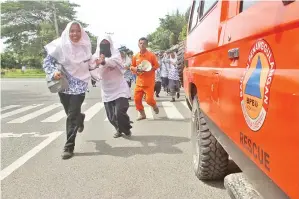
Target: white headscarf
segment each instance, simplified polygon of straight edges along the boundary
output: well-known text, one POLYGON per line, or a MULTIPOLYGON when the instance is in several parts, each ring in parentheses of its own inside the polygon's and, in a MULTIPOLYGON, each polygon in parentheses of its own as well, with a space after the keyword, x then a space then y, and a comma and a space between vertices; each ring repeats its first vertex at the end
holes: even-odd
POLYGON ((98 37, 97 42, 97 46, 96 51, 93 55, 92 61, 91 65, 95 65, 95 60, 99 58, 100 54, 100 43, 105 39, 110 43, 111 57, 105 57, 106 65, 101 65, 96 69, 91 71, 92 76, 96 81, 100 81, 103 102, 107 102, 112 101, 120 97, 124 97, 126 98, 130 97, 130 90, 126 81, 123 75, 125 71, 120 52, 115 46, 115 44, 112 40, 110 35, 106 34, 98 37))
POLYGON ((130 66, 131 64, 131 60, 127 54, 125 54, 125 58, 123 59, 122 60, 123 65, 126 66, 130 66))
POLYGON ((176 52, 173 52, 175 57, 173 58, 172 58, 170 53, 169 58, 169 60, 172 62, 176 63, 177 61, 177 56, 176 52))
MULTIPOLYGON (((90 59, 89 66, 90 64, 91 68, 95 68, 96 66, 96 60, 99 59, 100 55, 100 44, 104 39, 108 41, 110 44, 111 57, 106 57, 105 60, 115 67, 118 68, 120 73, 124 74, 125 71, 123 62, 122 61, 121 55, 118 49, 116 47, 115 49, 114 43, 112 40, 111 36, 107 34, 102 35, 98 36, 97 43, 96 51, 95 52, 92 56, 91 61, 90 59)), ((91 73, 93 79, 97 81, 103 79, 102 75, 103 75, 106 70, 110 70, 109 67, 103 66, 101 67, 100 68, 100 72, 99 74, 97 70, 93 70, 89 73, 91 73)))
POLYGON ((48 54, 49 55, 56 59, 56 61, 63 65, 69 74, 74 77, 87 82, 90 78, 88 62, 87 61, 92 57, 91 50, 91 43, 89 37, 82 27, 78 22, 73 21, 69 22, 59 38, 46 45, 45 48, 48 54), (70 40, 69 34, 71 26, 73 23, 79 24, 81 31, 81 37, 79 41, 75 43, 70 40))
POLYGON ((114 42, 112 40, 111 36, 107 34, 105 34, 100 36, 99 36, 97 40, 97 47, 95 53, 93 54, 93 58, 97 59, 98 58, 99 58, 100 47, 100 43, 105 39, 106 40, 110 43, 111 57, 105 59, 109 59, 114 61, 118 63, 122 63, 122 59, 119 51, 116 47, 115 49, 114 42))

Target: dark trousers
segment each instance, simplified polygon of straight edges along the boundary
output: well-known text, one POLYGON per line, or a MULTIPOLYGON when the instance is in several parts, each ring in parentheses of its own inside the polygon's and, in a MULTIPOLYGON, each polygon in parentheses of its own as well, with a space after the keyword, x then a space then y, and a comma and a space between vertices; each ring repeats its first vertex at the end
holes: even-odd
POLYGON ((104 102, 105 109, 106 111, 107 117, 110 122, 115 128, 118 132, 124 133, 128 133, 132 127, 131 124, 130 119, 127 113, 127 111, 129 107, 129 103, 127 98, 126 98, 121 97, 113 101, 108 102, 104 102))
POLYGON ((96 82, 95 80, 91 80, 92 85, 95 86, 96 82))
POLYGON ((161 82, 155 82, 155 85, 154 90, 156 94, 156 95, 160 95, 159 94, 161 90, 161 82))
POLYGON ((177 92, 180 92, 180 82, 179 80, 175 80, 169 79, 169 86, 170 94, 173 98, 177 92))
POLYGON ((59 93, 60 100, 64 108, 66 115, 67 115, 66 126, 67 142, 66 140, 65 148, 69 148, 73 150, 75 146, 75 141, 76 135, 78 128, 78 126, 82 124, 83 120, 83 118, 81 112, 81 106, 85 98, 85 94, 73 95, 66 94, 62 93, 59 93))
POLYGON ((169 87, 168 89, 169 81, 168 77, 161 77, 162 81, 162 86, 164 90, 165 91, 169 92, 169 87))
POLYGON ((131 88, 131 84, 132 80, 128 81, 127 82, 127 83, 129 87, 130 88, 131 88))

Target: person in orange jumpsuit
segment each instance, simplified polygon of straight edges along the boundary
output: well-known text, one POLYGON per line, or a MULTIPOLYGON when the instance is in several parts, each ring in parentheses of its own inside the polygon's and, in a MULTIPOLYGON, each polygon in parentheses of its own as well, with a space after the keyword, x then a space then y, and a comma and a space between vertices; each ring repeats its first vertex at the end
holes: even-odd
POLYGON ((155 75, 155 70, 159 68, 159 64, 157 60, 157 58, 155 54, 147 50, 148 40, 143 37, 139 39, 138 45, 140 49, 140 52, 139 52, 132 58, 131 71, 136 74, 137 74, 137 78, 136 83, 134 94, 134 99, 137 111, 139 112, 139 116, 137 119, 137 121, 141 120, 146 119, 146 116, 142 102, 143 97, 145 94, 145 100, 147 104, 151 106, 156 114, 160 113, 159 112, 159 109, 154 98, 155 75), (147 72, 137 72, 137 66, 144 60, 146 60, 150 62, 152 66, 151 70, 147 72))

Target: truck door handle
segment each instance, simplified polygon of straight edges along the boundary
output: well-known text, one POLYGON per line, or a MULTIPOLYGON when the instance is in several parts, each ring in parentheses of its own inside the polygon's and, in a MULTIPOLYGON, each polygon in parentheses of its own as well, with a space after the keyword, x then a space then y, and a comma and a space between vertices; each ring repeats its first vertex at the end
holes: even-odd
POLYGON ((239 48, 232 48, 234 49, 230 49, 228 52, 228 56, 230 59, 234 59, 239 58, 239 48))
POLYGON ((188 60, 184 60, 184 65, 187 69, 189 65, 188 64, 188 60))

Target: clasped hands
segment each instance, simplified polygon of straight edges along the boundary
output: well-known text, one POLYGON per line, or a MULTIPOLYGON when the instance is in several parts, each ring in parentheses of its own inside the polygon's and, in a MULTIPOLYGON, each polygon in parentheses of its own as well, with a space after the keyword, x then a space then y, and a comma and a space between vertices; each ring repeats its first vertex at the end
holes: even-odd
POLYGON ((105 57, 102 53, 99 58, 99 59, 96 60, 96 65, 99 66, 100 65, 104 65, 105 63, 105 57))

